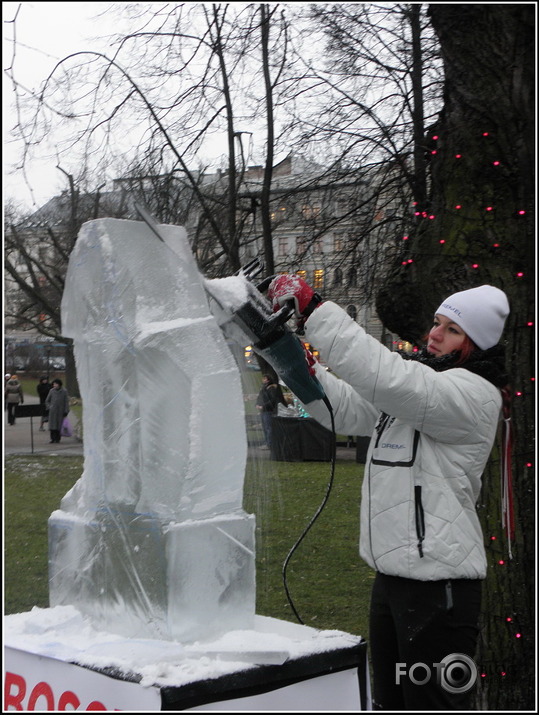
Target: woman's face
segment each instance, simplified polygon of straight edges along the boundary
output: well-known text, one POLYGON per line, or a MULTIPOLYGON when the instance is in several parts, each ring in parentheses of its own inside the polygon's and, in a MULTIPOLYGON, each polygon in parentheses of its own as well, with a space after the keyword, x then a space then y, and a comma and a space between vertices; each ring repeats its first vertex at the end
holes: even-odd
POLYGON ((436 314, 433 325, 428 335, 427 348, 428 352, 439 358, 461 348, 464 342, 466 335, 464 331, 454 322, 445 316, 436 314))

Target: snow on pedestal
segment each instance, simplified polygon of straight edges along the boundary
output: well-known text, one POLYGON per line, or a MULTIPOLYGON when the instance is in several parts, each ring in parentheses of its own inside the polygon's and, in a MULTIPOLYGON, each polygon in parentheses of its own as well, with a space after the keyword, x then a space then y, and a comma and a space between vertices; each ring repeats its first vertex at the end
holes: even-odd
POLYGON ((247 448, 241 380, 237 365, 210 310, 202 282, 182 227, 160 226, 165 242, 160 241, 144 223, 103 218, 83 225, 69 263, 62 305, 63 334, 73 339, 83 408, 84 448, 84 473, 49 519, 49 571, 51 607, 70 604, 92 618, 99 628, 128 637, 191 641, 240 628, 251 628, 255 610, 254 517, 241 509, 247 448))

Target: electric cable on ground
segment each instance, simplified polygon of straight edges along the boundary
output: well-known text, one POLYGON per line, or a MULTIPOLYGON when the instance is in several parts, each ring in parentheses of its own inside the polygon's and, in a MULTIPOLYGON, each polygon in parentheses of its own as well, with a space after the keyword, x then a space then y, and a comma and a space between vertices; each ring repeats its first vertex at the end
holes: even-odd
POLYGON ((327 503, 331 492, 334 480, 336 464, 336 434, 333 410, 331 404, 325 395, 323 399, 330 414, 331 421, 332 441, 331 466, 330 479, 327 486, 325 495, 320 505, 311 520, 289 552, 283 564, 282 574, 284 586, 288 601, 296 617, 300 624, 305 625, 296 608, 288 588, 286 571, 292 556, 316 521, 327 503))

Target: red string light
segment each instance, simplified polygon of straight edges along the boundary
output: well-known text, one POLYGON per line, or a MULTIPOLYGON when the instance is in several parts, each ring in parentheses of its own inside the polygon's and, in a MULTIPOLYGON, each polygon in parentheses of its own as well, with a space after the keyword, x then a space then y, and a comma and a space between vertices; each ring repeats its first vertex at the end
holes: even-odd
MULTIPOLYGON (((412 205, 414 208, 413 215, 416 217, 428 218, 430 220, 434 220, 436 216, 425 211, 418 210, 418 202, 413 200, 412 205)), ((484 212, 492 213, 496 208, 492 205, 488 205, 483 207, 484 212)), ((526 216, 526 210, 520 208, 512 215, 521 216, 526 216)), ((502 161, 498 160, 492 160, 491 165, 495 167, 502 167, 502 161)), ((406 266, 415 262, 410 258, 401 262, 402 266, 406 266)), ((522 278, 526 275, 523 271, 519 271, 515 273, 515 278, 522 278)), ((454 210, 460 211, 464 206, 459 203, 454 205, 454 210)), ((438 148, 430 149, 430 154, 434 156, 438 154, 438 148)), ((480 268, 480 263, 472 263, 471 268, 475 270, 480 268)), ((454 154, 454 159, 460 159, 464 156, 460 152, 454 154)), ((441 246, 445 245, 447 240, 443 238, 437 240, 441 246)), ((501 244, 497 242, 490 245, 495 249, 500 248, 501 244)), ((525 324, 529 327, 534 327, 534 321, 530 320, 525 324)), ((522 391, 515 391, 515 397, 523 397, 522 391)), ((506 565, 505 560, 501 559, 496 563, 501 566, 506 565)), ((490 133, 487 130, 481 133, 483 137, 489 137, 490 133)), ((404 241, 410 240, 411 236, 405 235, 400 238, 404 241)), ((533 464, 529 462, 524 465, 528 468, 532 468, 533 464)), ((439 139, 439 135, 434 135, 431 139, 435 141, 439 139)), ((491 542, 496 541, 497 536, 490 536, 491 542)), ((534 382, 535 378, 531 376, 530 380, 534 382)), ((522 634, 517 634, 516 637, 520 638, 522 634)), ((482 674, 481 677, 486 677, 486 674, 482 674)), ((511 622, 510 617, 506 621, 511 622)), ((500 674, 505 675, 505 671, 500 674)))

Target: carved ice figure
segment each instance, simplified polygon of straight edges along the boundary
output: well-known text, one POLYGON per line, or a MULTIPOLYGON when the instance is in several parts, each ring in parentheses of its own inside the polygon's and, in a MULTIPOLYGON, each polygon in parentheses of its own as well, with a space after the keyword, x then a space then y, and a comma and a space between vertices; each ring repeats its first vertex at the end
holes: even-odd
POLYGON ((161 225, 163 243, 143 223, 104 218, 83 224, 69 263, 62 305, 63 334, 73 338, 79 384, 83 403, 84 473, 49 519, 49 573, 51 606, 72 604, 106 630, 128 636, 193 641, 237 628, 249 628, 255 612, 254 519, 241 509, 247 448, 241 380, 237 365, 212 314, 183 228, 161 225))

